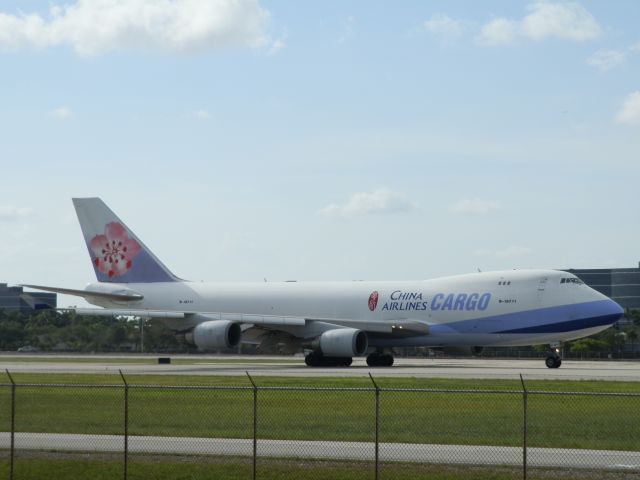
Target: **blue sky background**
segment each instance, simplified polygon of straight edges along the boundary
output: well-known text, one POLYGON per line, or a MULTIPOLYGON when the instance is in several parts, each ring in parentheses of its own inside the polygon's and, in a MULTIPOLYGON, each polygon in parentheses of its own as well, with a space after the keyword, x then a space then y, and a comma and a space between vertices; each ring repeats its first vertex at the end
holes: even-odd
POLYGON ((70 199, 74 196, 100 196, 177 275, 194 280, 285 280, 420 279, 484 269, 636 266, 640 256, 640 43, 638 2, 469 2, 236 2, 233 16, 225 15, 228 1, 168 0, 70 0, 66 2, 5 1, 0 8, 0 155, 3 181, 0 191, 0 281, 81 287, 94 278, 70 199))

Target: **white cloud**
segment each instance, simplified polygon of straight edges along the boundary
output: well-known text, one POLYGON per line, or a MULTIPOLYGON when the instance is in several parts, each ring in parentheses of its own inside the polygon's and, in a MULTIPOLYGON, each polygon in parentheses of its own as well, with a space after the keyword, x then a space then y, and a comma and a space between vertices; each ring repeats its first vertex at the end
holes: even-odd
POLYGON ((495 251, 487 249, 480 249, 475 251, 474 254, 478 256, 483 256, 494 257, 504 259, 526 256, 532 253, 532 249, 528 247, 522 246, 517 246, 509 246, 501 250, 497 250, 495 251))
POLYGON ((353 194, 344 205, 331 204, 321 209, 319 213, 323 215, 349 217, 360 216, 372 214, 380 214, 402 212, 410 211, 416 207, 405 195, 394 192, 388 189, 379 189, 372 192, 362 192, 353 194))
POLYGON ((33 214, 33 209, 28 207, 0 206, 0 221, 5 222, 20 220, 33 214))
POLYGON ((620 110, 618 112, 615 119, 618 123, 627 124, 640 124, 640 91, 636 91, 628 95, 625 99, 620 110))
POLYGON ((539 1, 528 5, 527 9, 529 13, 520 20, 501 18, 496 18, 482 27, 479 37, 480 43, 491 46, 511 44, 518 37, 539 41, 550 38, 555 38, 577 42, 584 41, 600 37, 602 30, 595 18, 581 5, 576 2, 555 3, 543 1, 539 1))
POLYGON ((510 44, 514 40, 518 33, 518 26, 517 22, 511 21, 503 18, 499 18, 491 21, 482 27, 479 37, 480 43, 491 46, 510 44))
POLYGON ((60 120, 65 120, 71 117, 72 113, 71 109, 67 106, 63 106, 58 108, 51 111, 51 115, 60 120))
POLYGON ((430 17, 430 19, 424 22, 424 26, 425 30, 434 36, 445 42, 454 40, 463 33, 463 25, 460 21, 453 19, 446 15, 440 14, 435 14, 430 17))
POLYGON ((201 120, 208 120, 212 118, 212 115, 207 111, 203 109, 200 109, 193 112, 193 116, 198 119, 201 120))
POLYGON ((450 207, 453 212, 463 214, 483 215, 503 209, 497 202, 476 198, 474 199, 462 199, 450 207))
POLYGON ((601 35, 601 28, 593 16, 577 2, 563 3, 537 2, 527 8, 532 12, 522 20, 522 26, 525 36, 537 40, 548 38, 557 38, 580 42, 596 38, 601 35))
POLYGON ((111 51, 135 51, 186 52, 209 49, 233 45, 270 47, 271 41, 264 31, 269 21, 269 13, 258 5, 257 0, 76 0, 76 2, 60 7, 51 7, 47 18, 34 14, 21 14, 15 15, 0 13, 0 49, 14 50, 26 47, 43 48, 61 45, 70 45, 79 55, 88 56, 111 51))
POLYGON ((615 50, 597 50, 592 56, 587 59, 587 64, 596 68, 602 71, 607 71, 625 62, 626 60, 626 54, 623 52, 615 50))
POLYGON ((287 37, 282 37, 284 38, 277 39, 272 43, 270 47, 267 51, 267 55, 271 56, 275 55, 286 46, 285 39, 287 37))
POLYGON ((640 54, 640 42, 629 47, 629 49, 632 53, 639 54, 640 54))
POLYGON ((342 32, 338 39, 338 43, 344 43, 351 38, 354 34, 354 26, 355 18, 352 16, 348 16, 341 21, 342 25, 342 32))

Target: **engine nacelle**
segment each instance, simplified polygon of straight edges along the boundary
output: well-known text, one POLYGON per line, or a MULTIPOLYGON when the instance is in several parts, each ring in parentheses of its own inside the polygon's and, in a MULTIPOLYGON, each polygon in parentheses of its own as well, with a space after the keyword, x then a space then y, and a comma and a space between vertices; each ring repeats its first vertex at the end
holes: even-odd
POLYGON ((479 346, 449 346, 442 349, 446 355, 457 356, 479 356, 483 351, 485 347, 479 346))
POLYGON ((349 328, 338 328, 326 331, 319 336, 313 343, 314 348, 319 349, 325 357, 345 357, 360 356, 366 353, 368 346, 368 339, 365 331, 349 328))
POLYGON ((225 320, 212 320, 197 324, 192 331, 186 335, 186 340, 194 344, 201 350, 211 350, 225 348, 231 348, 238 345, 241 339, 242 332, 239 324, 225 320))

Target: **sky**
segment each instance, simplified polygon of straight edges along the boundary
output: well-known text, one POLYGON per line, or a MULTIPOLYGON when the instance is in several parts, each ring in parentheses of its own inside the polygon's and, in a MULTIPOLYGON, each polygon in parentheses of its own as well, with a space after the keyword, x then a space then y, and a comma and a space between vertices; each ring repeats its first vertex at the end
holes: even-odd
MULTIPOLYGON (((346 1, 299 2, 234 0, 4 0, 0 6, 0 281, 80 288, 95 279, 70 198, 99 195, 177 276, 197 281, 364 280, 416 280, 480 270, 523 268, 600 268, 637 266, 640 259, 640 3, 636 1, 412 1, 394 2, 346 1)), ((71 297, 61 297, 60 305, 81 303, 71 297)))

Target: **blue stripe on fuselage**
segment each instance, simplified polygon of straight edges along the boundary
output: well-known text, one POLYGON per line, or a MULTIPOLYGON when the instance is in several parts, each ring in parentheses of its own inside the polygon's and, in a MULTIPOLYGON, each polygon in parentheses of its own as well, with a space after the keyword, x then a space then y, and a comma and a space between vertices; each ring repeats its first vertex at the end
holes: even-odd
POLYGON ((607 299, 589 302, 528 310, 524 311, 441 324, 430 326, 431 334, 446 333, 510 334, 553 333, 566 332, 585 329, 598 326, 611 325, 622 316, 623 310, 612 301, 607 299))
POLYGON ((554 323, 549 323, 540 325, 495 332, 501 334, 519 334, 542 333, 558 333, 574 331, 595 327, 607 325, 612 325, 620 318, 620 314, 610 314, 608 315, 603 315, 587 318, 554 323))

